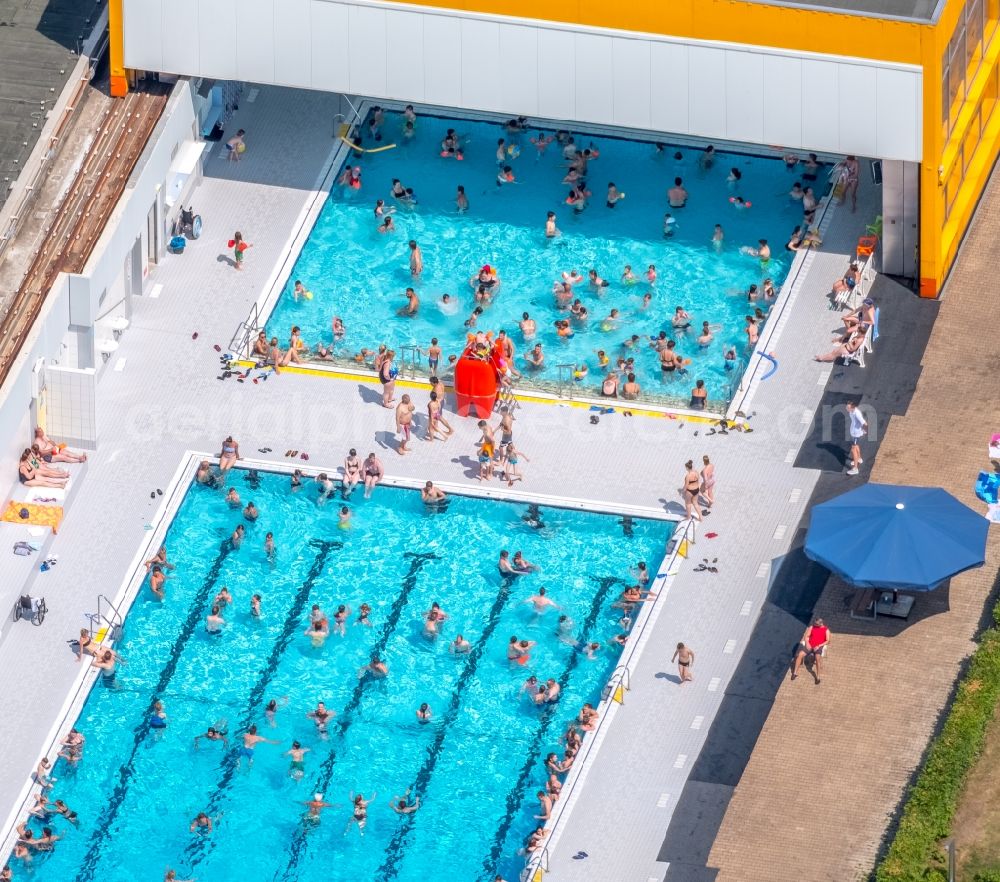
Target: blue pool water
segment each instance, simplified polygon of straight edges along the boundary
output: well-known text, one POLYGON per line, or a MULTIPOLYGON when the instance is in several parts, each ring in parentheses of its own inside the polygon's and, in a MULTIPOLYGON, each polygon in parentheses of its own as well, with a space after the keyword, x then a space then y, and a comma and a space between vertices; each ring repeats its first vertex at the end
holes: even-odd
POLYGON ((402 139, 400 115, 388 114, 382 145, 395 141, 399 146, 355 160, 362 169, 361 190, 335 185, 266 326, 286 347, 291 327, 298 324, 308 346, 333 343, 336 355, 349 359, 363 347, 416 345, 426 350, 435 335, 446 353, 460 353, 467 333, 464 323, 476 305, 469 280, 486 262, 497 268, 502 287, 478 323, 479 330, 507 330, 518 347, 518 365, 528 383, 551 384, 559 377, 558 364, 588 365, 590 374, 579 386, 595 392, 603 378, 595 352, 603 349, 614 364, 617 357, 635 355, 638 381, 649 396, 686 400, 696 377, 705 379, 713 403, 727 402, 734 377, 723 368, 722 347, 731 344, 744 353, 748 287, 770 277, 779 288, 791 263, 783 244, 802 217, 801 204, 787 196, 793 182, 802 179, 778 160, 720 152, 711 170, 701 170, 696 150, 613 138, 578 136, 578 148, 597 145, 601 156, 588 167, 589 206, 578 217, 564 201, 570 188, 562 182, 566 170, 559 143, 551 143, 541 157, 526 135, 510 136, 499 124, 433 117, 418 119, 414 138, 402 139), (673 335, 670 319, 677 305, 684 305, 698 331, 705 320, 718 327, 712 345, 700 349, 695 330, 677 335, 679 354, 692 360, 687 376, 663 375, 647 338, 664 330, 673 335), (556 308, 551 285, 565 271, 577 270, 585 276, 594 267, 611 285, 598 297, 584 281, 574 289, 591 316, 574 324, 574 337, 559 338, 553 323, 569 314, 556 308), (424 271, 415 287, 422 303, 415 318, 398 317, 410 279, 408 240, 415 239, 423 251, 424 271), (521 358, 528 347, 517 326, 525 310, 535 319, 547 364, 541 371, 530 372, 521 358), (510 160, 517 183, 496 187, 497 138, 520 142, 520 157, 510 160), (467 139, 464 161, 440 158, 440 141, 449 127, 467 139), (378 197, 395 207, 396 233, 379 234, 373 208, 378 197), (691 195, 685 208, 668 209, 666 194, 678 175, 691 195), (393 177, 414 190, 419 203, 410 209, 389 195, 393 177), (739 251, 767 238, 774 254, 769 266, 739 251), (606 207, 607 184, 612 180, 627 197, 612 210, 606 207), (556 211, 561 237, 546 239, 544 230, 547 211, 556 211), (458 213, 454 196, 462 183, 471 204, 467 213, 458 213), (315 297, 295 302, 290 292, 298 278, 315 297), (446 292, 459 303, 456 314, 446 315, 437 305, 446 292), (670 210, 678 224, 673 238, 663 236, 664 213, 670 210), (331 326, 335 314, 347 325, 346 337, 334 342, 331 326), (720 252, 711 243, 715 223, 723 225, 726 239, 720 252), (635 333, 646 338, 637 351, 625 351, 621 344, 635 333), (624 285, 619 280, 627 263, 642 281, 624 285), (620 311, 620 322, 612 331, 603 328, 612 308, 620 311), (739 211, 728 200, 738 195, 751 202, 749 210, 739 211), (655 285, 646 284, 643 277, 651 263, 658 270, 655 285), (732 166, 743 174, 738 187, 726 182, 732 166), (653 294, 649 307, 642 309, 643 294, 653 294))
POLYGON ((315 485, 291 494, 286 476, 263 475, 255 488, 237 471, 229 481, 262 511, 239 550, 226 550, 224 539, 242 519, 218 491, 192 486, 167 536, 169 557, 177 566, 159 603, 144 586, 126 621, 115 688, 94 687, 77 725, 87 739, 84 758, 75 769, 59 760, 52 798, 61 798, 80 815, 77 828, 58 818, 53 825, 63 837, 52 854, 36 858, 31 876, 39 882, 161 880, 167 867, 178 870, 178 878, 238 882, 294 879, 423 882, 442 873, 460 880, 515 879, 523 860, 516 853, 533 827, 546 752, 563 750, 559 738, 584 701, 596 703, 619 655, 608 643, 620 629, 614 602, 636 560, 657 571, 672 524, 542 508, 540 529, 525 524, 526 505, 452 497, 443 511, 428 511, 415 492, 379 487, 370 501, 354 493, 351 529, 338 529, 339 500, 318 507, 315 485), (356 612, 363 601, 371 604, 371 627, 352 625, 317 649, 304 634, 313 602, 330 614, 343 602, 356 612), (555 635, 558 610, 539 616, 523 601, 543 585, 574 621, 573 636, 605 645, 594 661, 555 635), (563 698, 541 711, 519 699, 520 686, 530 673, 562 683, 563 698), (499 577, 495 563, 500 547, 521 551, 543 570, 507 585, 499 577), (223 584, 235 596, 222 637, 207 635, 203 621, 213 598, 223 584), (258 746, 252 768, 238 758, 239 735, 252 723, 281 744, 258 746), (374 799, 364 839, 348 823, 351 790, 374 799), (539 642, 527 666, 509 666, 504 650, 512 634, 539 642), (436 643, 422 635, 422 614, 437 600, 449 617, 436 643), (408 788, 419 794, 424 805, 408 819, 393 814, 387 802, 408 788), (319 790, 331 804, 317 826, 303 823, 304 801, 319 790), (229 747, 204 740, 196 751, 192 739, 221 718, 228 721, 229 747), (324 740, 306 714, 321 700, 337 713, 324 740), (287 751, 295 738, 308 748, 302 781, 290 778, 287 751), (385 681, 359 681, 357 672, 375 652, 388 663, 385 681), (150 704, 158 697, 166 707, 168 727, 157 733, 148 726, 150 704), (188 825, 200 810, 215 818, 215 831, 207 837, 189 833, 188 825), (447 646, 459 631, 473 644, 469 655, 453 656, 447 646), (272 697, 282 702, 273 729, 265 719, 264 707, 272 697), (248 606, 254 591, 263 595, 263 618, 253 619, 248 606), (264 536, 273 530, 278 552, 272 564, 263 550, 264 536), (427 701, 435 717, 421 725, 414 712, 427 701))

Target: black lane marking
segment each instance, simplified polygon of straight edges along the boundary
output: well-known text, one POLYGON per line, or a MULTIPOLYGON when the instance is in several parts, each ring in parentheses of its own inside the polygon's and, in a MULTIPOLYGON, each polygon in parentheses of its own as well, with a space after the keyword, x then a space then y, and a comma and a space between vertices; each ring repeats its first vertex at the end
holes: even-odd
MULTIPOLYGON (((409 570, 403 580, 400 591, 393 603, 379 636, 370 653, 370 657, 381 656, 398 623, 409 596, 417 582, 417 576, 427 562, 438 559, 438 555, 431 553, 416 553, 408 552, 403 556, 410 560, 409 570)), ((366 676, 359 679, 348 702, 336 719, 334 744, 322 765, 312 792, 326 792, 337 760, 337 743, 343 739, 353 720, 353 715, 359 706, 370 678, 366 676)), ((297 828, 290 845, 288 863, 284 871, 276 874, 275 878, 288 879, 292 877, 305 849, 309 827, 303 824, 297 828)))
MULTIPOLYGON (((240 752, 236 742, 251 724, 263 703, 265 693, 290 642, 301 626, 300 621, 315 583, 322 574, 331 551, 342 548, 342 542, 311 539, 308 545, 319 550, 286 615, 283 627, 251 692, 233 739, 234 746, 223 757, 223 773, 204 810, 211 817, 215 817, 239 766, 240 752)), ((197 836, 186 849, 192 868, 214 850, 215 837, 197 836)))
MULTIPOLYGON (((539 727, 536 731, 524 763, 514 785, 508 793, 506 800, 506 813, 495 834, 493 844, 483 863, 481 881, 491 880, 495 875, 507 836, 523 801, 525 787, 535 768, 542 744, 554 719, 558 703, 545 706, 539 727)), ((592 604, 581 630, 580 643, 587 643, 600 611, 610 589, 616 584, 625 585, 618 577, 592 577, 600 586, 593 599, 592 604)), ((573 651, 562 674, 558 680, 561 692, 566 690, 569 679, 579 662, 580 651, 573 651)))
POLYGON ((168 656, 146 710, 140 722, 134 729, 132 748, 125 762, 119 769, 117 784, 108 796, 96 830, 92 835, 89 847, 79 867, 75 882, 90 882, 95 876, 94 870, 101 856, 101 848, 110 835, 112 827, 125 801, 129 786, 135 773, 134 764, 137 753, 150 731, 149 720, 155 703, 159 696, 164 693, 174 674, 181 655, 203 616, 203 609, 210 593, 218 579, 224 562, 233 549, 232 543, 227 539, 221 544, 215 560, 190 605, 188 614, 168 656))
MULTIPOLYGON (((428 749, 427 755, 410 788, 411 792, 418 795, 426 790, 435 769, 445 739, 456 719, 460 709, 462 693, 475 675, 478 664, 493 633, 498 625, 500 616, 509 598, 511 586, 516 582, 516 576, 504 575, 500 590, 489 612, 482 635, 468 654, 461 674, 452 693, 448 707, 435 731, 435 737, 428 749)), ((403 845, 417 816, 414 812, 404 815, 386 851, 386 856, 377 876, 379 882, 388 882, 396 877, 403 854, 403 845)))

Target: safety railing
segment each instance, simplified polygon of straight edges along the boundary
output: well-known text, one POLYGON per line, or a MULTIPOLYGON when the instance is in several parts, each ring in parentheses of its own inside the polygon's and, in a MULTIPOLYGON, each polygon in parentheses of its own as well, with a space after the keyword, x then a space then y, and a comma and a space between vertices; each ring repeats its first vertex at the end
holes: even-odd
POLYGON ((650 621, 654 612, 662 602, 664 581, 677 572, 679 558, 687 556, 687 546, 695 544, 695 521, 687 519, 678 524, 667 545, 664 558, 651 588, 660 588, 651 602, 645 603, 631 631, 623 655, 604 688, 598 708, 598 722, 594 729, 584 734, 581 746, 559 797, 545 826, 545 845, 526 857, 525 865, 520 875, 521 882, 540 882, 541 876, 548 872, 553 836, 570 815, 576 794, 597 745, 604 739, 600 737, 612 715, 607 710, 614 704, 624 704, 625 693, 630 690, 631 673, 638 661, 644 637, 651 629, 650 621))
POLYGON ((417 379, 422 355, 420 347, 414 344, 404 344, 399 347, 399 376, 403 378, 417 379))
POLYGON ((502 407, 506 407, 508 411, 512 412, 521 406, 519 401, 516 396, 516 392, 513 383, 502 386, 498 394, 494 409, 498 410, 502 407))
POLYGON ((630 681, 630 671, 628 667, 624 665, 619 665, 615 669, 605 686, 602 692, 602 701, 606 701, 610 696, 620 704, 624 704, 624 694, 631 690, 630 681))
POLYGON ((256 302, 251 305, 248 317, 237 328, 230 342, 229 351, 235 358, 249 358, 251 353, 252 345, 251 341, 263 327, 258 306, 256 302))
POLYGON ((572 398, 573 373, 576 369, 576 365, 571 363, 565 363, 561 364, 557 364, 556 367, 558 373, 557 382, 557 393, 559 398, 572 398))
POLYGON ((86 614, 89 621, 89 631, 92 638, 96 637, 103 631, 101 642, 105 640, 116 642, 120 639, 123 623, 123 619, 116 605, 103 594, 99 594, 97 600, 97 608, 95 612, 86 614))
POLYGON ((73 115, 87 85, 90 81, 91 75, 86 59, 79 59, 77 72, 77 83, 73 93, 62 110, 50 134, 46 136, 46 148, 37 159, 37 164, 32 170, 26 168, 21 172, 30 174, 14 205, 7 207, 0 214, 0 218, 6 216, 0 229, 0 261, 2 261, 5 251, 16 237, 23 222, 32 217, 32 208, 60 148, 73 115))
POLYGON ((349 112, 339 112, 333 116, 333 129, 332 136, 335 140, 341 137, 349 137, 351 131, 362 119, 362 108, 355 105, 347 95, 341 94, 339 99, 348 105, 349 112), (346 129, 340 129, 346 124, 346 129))

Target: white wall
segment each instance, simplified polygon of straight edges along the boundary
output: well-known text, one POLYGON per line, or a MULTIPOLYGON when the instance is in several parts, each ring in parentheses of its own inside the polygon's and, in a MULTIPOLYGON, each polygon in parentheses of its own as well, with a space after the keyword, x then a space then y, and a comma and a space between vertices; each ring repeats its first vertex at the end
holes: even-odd
POLYGON ((676 133, 700 138, 754 142, 798 149, 916 161, 921 158, 921 68, 877 63, 855 58, 791 52, 483 15, 367 0, 124 0, 125 62, 130 68, 318 89, 456 107, 676 133))
MULTIPOLYGON (((38 358, 44 358, 49 366, 58 361, 60 367, 77 367, 77 357, 67 359, 68 351, 62 343, 70 326, 90 328, 99 314, 98 298, 104 290, 117 290, 125 260, 137 236, 146 231, 148 210, 165 184, 176 144, 191 138, 195 116, 190 83, 184 81, 177 86, 106 227, 81 275, 60 274, 48 293, 6 380, 0 387, 0 480, 15 477, 18 455, 31 439, 31 372, 38 358)), ((83 387, 93 381, 93 371, 57 371, 59 377, 53 381, 61 395, 78 398, 85 406, 68 405, 65 397, 57 407, 58 428, 75 433, 70 436, 76 443, 91 444, 96 432, 96 419, 83 387)), ((93 335, 81 334, 81 340, 93 343, 93 335)), ((93 352, 83 361, 93 363, 93 352)), ((50 427, 51 434, 58 437, 59 432, 50 427)), ((110 307, 112 300, 104 301, 110 307)))
POLYGON ((46 429, 48 434, 71 446, 78 447, 95 448, 97 439, 96 388, 97 374, 95 368, 81 369, 48 365, 45 372, 47 390, 46 429))
MULTIPOLYGON (((124 263, 137 237, 143 236, 143 278, 147 272, 146 253, 147 219, 149 211, 166 185, 173 154, 184 141, 191 140, 197 118, 189 82, 181 82, 176 86, 158 123, 128 182, 124 191, 81 274, 89 288, 89 314, 86 321, 74 314, 76 324, 92 325, 101 310, 109 308, 122 295, 114 293, 122 282, 124 263), (97 305, 103 291, 109 292, 103 306, 97 305)), ((75 300, 81 280, 74 279, 73 291, 75 300)))

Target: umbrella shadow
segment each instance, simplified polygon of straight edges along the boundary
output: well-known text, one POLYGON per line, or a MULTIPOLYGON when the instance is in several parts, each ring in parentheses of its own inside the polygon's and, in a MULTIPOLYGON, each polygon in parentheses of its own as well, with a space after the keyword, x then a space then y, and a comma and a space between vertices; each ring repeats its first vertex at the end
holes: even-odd
MULTIPOLYGON (((906 619, 880 613, 876 618, 851 616, 851 612, 859 598, 859 592, 864 591, 833 577, 830 586, 843 589, 839 594, 839 602, 835 599, 837 595, 830 599, 836 604, 836 626, 828 622, 836 632, 861 636, 886 637, 891 638, 899 635, 911 627, 933 617, 950 611, 950 579, 930 592, 899 592, 900 597, 913 596, 914 602, 906 619)), ((878 590, 879 597, 886 592, 878 590)))

